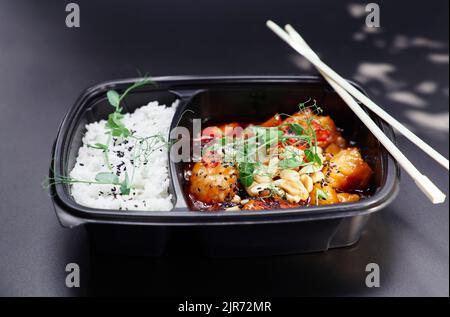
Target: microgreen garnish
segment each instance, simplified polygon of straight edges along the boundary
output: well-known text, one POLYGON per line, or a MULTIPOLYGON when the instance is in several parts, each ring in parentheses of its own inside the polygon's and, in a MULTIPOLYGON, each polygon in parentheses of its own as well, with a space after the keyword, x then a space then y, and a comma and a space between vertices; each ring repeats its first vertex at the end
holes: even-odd
POLYGON ((122 137, 127 138, 131 133, 125 126, 122 120, 124 116, 122 113, 123 108, 120 105, 122 101, 127 95, 128 93, 137 88, 149 84, 153 84, 155 83, 146 77, 138 81, 131 86, 126 89, 121 96, 116 90, 111 90, 107 91, 107 99, 110 104, 115 110, 113 113, 109 114, 106 126, 110 131, 113 136, 118 137, 122 137))
POLYGON ((290 157, 292 158, 287 158, 280 161, 279 163, 279 167, 282 169, 291 169, 296 168, 303 165, 304 163, 302 160, 297 157, 290 157))
POLYGON ((289 129, 297 135, 302 135, 304 132, 303 126, 302 128, 299 124, 295 123, 292 123, 294 124, 289 124, 289 129))
MULTIPOLYGON (((108 117, 107 123, 106 124, 106 128, 110 129, 112 136, 117 137, 122 137, 126 138, 130 135, 130 131, 126 128, 124 122, 123 124, 122 120, 124 116, 122 113, 118 112, 112 112, 108 117)), ((117 108, 120 109, 122 108, 117 108)))
POLYGON ((112 173, 106 172, 101 172, 96 174, 95 179, 97 182, 107 184, 112 184, 116 185, 119 183, 119 179, 118 176, 112 173))
POLYGON ((96 143, 93 145, 87 145, 88 147, 96 149, 104 150, 104 151, 108 150, 108 146, 106 144, 96 143))
POLYGON ((118 185, 118 183, 113 183, 108 180, 104 179, 103 180, 100 176, 99 180, 91 181, 81 180, 73 178, 69 176, 57 175, 56 174, 52 177, 46 177, 43 182, 42 186, 47 189, 51 186, 57 184, 73 184, 77 183, 92 184, 107 184, 118 185))
POLYGON ((253 173, 255 169, 255 163, 244 162, 239 164, 238 163, 239 175, 239 179, 243 186, 245 187, 249 187, 253 182, 253 173))
POLYGON ((91 184, 110 185, 119 186, 122 195, 128 195, 130 192, 131 186, 129 182, 127 172, 125 175, 125 179, 121 182, 118 176, 112 173, 106 172, 101 172, 96 174, 95 181, 90 181, 80 180, 73 178, 69 176, 57 175, 52 176, 54 177, 46 177, 42 184, 44 188, 48 189, 51 185, 60 184, 73 184, 78 183, 91 184))
POLYGON ((120 100, 120 95, 114 90, 109 90, 107 93, 107 97, 108 101, 110 104, 111 105, 117 109, 119 108, 120 100))
POLYGON ((315 130, 312 125, 314 119, 307 110, 312 109, 313 114, 320 114, 324 111, 317 104, 314 99, 312 105, 306 106, 311 100, 309 99, 308 101, 299 104, 299 109, 304 113, 306 117, 305 121, 308 128, 306 134, 310 135, 309 144, 309 148, 304 151, 305 156, 308 161, 314 163, 318 165, 322 165, 322 161, 317 151, 317 136, 315 130))
POLYGON ((129 195, 131 190, 131 185, 129 181, 128 173, 126 172, 125 171, 125 176, 124 180, 120 183, 120 192, 124 195, 129 195))
POLYGON ((328 198, 328 197, 327 193, 322 190, 318 188, 316 188, 316 205, 320 204, 319 203, 319 199, 323 200, 327 200, 328 198))
POLYGON ((312 104, 308 105, 311 101, 311 99, 310 97, 307 101, 299 103, 299 107, 300 111, 304 112, 309 109, 311 109, 311 111, 317 115, 323 113, 323 109, 317 105, 316 99, 312 100, 312 104))
POLYGON ((314 151, 309 149, 305 149, 304 152, 305 157, 307 160, 307 161, 318 165, 318 166, 322 165, 322 161, 321 159, 317 153, 314 153, 314 151))

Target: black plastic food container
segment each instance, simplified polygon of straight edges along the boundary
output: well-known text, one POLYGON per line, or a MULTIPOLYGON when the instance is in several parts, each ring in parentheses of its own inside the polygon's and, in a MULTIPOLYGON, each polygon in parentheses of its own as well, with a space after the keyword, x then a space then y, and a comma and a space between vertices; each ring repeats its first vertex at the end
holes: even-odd
MULTIPOLYGON (((80 225, 86 225, 91 243, 96 251, 155 256, 171 254, 198 254, 214 256, 244 256, 298 253, 318 251, 351 245, 357 242, 370 214, 381 209, 393 200, 398 190, 399 172, 397 165, 375 138, 322 78, 314 77, 285 76, 205 77, 184 77, 154 77, 157 85, 143 87, 130 93, 124 101, 124 111, 129 112, 155 99, 161 104, 171 105, 173 101, 180 100, 172 125, 190 127, 192 118, 202 118, 204 127, 209 124, 234 121, 262 121, 277 113, 294 113, 299 102, 313 98, 344 132, 346 138, 355 142, 374 171, 373 192, 371 196, 358 202, 335 205, 264 211, 238 211, 202 212, 189 210, 183 188, 183 163, 169 163, 171 180, 170 190, 173 196, 174 209, 170 211, 127 211, 92 209, 77 204, 70 195, 70 186, 59 184, 51 186, 52 197, 57 215, 62 225, 70 228, 80 225)), ((110 89, 122 91, 137 79, 129 79, 104 83, 86 90, 67 113, 59 129, 52 155, 50 174, 64 175, 73 168, 86 124, 106 118, 111 109, 107 102, 105 92, 110 89)), ((394 137, 392 129, 373 116, 375 121, 390 138, 394 137)))

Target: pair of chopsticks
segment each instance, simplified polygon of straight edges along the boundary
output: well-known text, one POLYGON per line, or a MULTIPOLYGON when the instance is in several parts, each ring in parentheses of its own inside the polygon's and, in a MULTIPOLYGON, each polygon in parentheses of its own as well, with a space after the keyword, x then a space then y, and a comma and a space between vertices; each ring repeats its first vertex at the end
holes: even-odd
POLYGON ((347 104, 356 115, 367 127, 393 157, 413 179, 421 191, 430 199, 433 204, 439 204, 445 201, 446 195, 426 176, 421 173, 384 133, 370 117, 360 106, 355 99, 359 101, 402 134, 427 154, 448 170, 449 168, 449 161, 443 156, 413 133, 343 78, 323 62, 313 50, 309 46, 301 36, 292 26, 288 25, 283 29, 273 22, 269 20, 266 24, 272 31, 313 64, 336 92, 347 104))

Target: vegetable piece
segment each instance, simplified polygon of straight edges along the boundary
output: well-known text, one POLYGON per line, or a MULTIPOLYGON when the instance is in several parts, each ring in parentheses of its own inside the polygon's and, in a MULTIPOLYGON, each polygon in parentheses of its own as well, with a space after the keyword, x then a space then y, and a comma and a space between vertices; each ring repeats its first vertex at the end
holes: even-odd
POLYGON ((112 173, 106 172, 101 172, 96 174, 95 179, 97 182, 107 184, 114 184, 114 185, 119 183, 119 179, 118 176, 112 173))
POLYGON ((297 135, 301 135, 304 134, 304 128, 300 125, 296 123, 291 123, 293 124, 289 124, 289 129, 297 135))
POLYGON ((121 194, 125 195, 129 195, 131 190, 131 185, 129 181, 128 173, 126 171, 125 173, 125 179, 120 184, 120 188, 121 194))
POLYGON ((296 157, 290 157, 292 158, 287 158, 280 161, 279 164, 279 168, 284 169, 291 169, 296 168, 302 165, 303 163, 304 162, 300 159, 296 157))
POLYGON ((119 107, 120 101, 120 95, 114 90, 110 90, 107 92, 107 96, 108 102, 109 102, 111 106, 115 107, 116 109, 119 107))
POLYGON ((239 169, 239 180, 244 187, 249 187, 253 182, 253 173, 255 169, 255 163, 244 162, 238 165, 239 169))
POLYGON ((317 166, 321 166, 322 165, 322 161, 318 154, 313 152, 311 149, 305 149, 304 151, 305 157, 307 161, 319 165, 317 166))
POLYGON ((328 116, 316 116, 313 122, 313 127, 315 131, 317 138, 317 144, 321 147, 326 147, 330 144, 334 142, 340 135, 339 131, 337 129, 333 120, 328 116))
POLYGON ((99 143, 95 143, 95 145, 88 145, 88 147, 96 149, 98 149, 106 151, 108 150, 108 145, 99 143))

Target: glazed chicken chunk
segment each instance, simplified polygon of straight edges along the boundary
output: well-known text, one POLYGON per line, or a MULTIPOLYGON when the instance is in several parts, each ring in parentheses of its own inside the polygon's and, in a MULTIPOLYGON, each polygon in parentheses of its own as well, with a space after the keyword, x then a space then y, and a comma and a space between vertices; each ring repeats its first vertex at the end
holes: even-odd
POLYGON ((189 192, 197 199, 206 203, 221 203, 231 201, 237 193, 238 187, 237 188, 238 182, 237 172, 235 168, 231 166, 227 166, 220 163, 210 164, 212 163, 197 162, 193 167, 190 179, 189 192))
POLYGON ((356 148, 348 148, 339 151, 339 152, 331 157, 329 167, 329 183, 335 188, 342 191, 348 191, 365 189, 368 185, 373 172, 367 163, 363 159, 358 149, 356 148))

